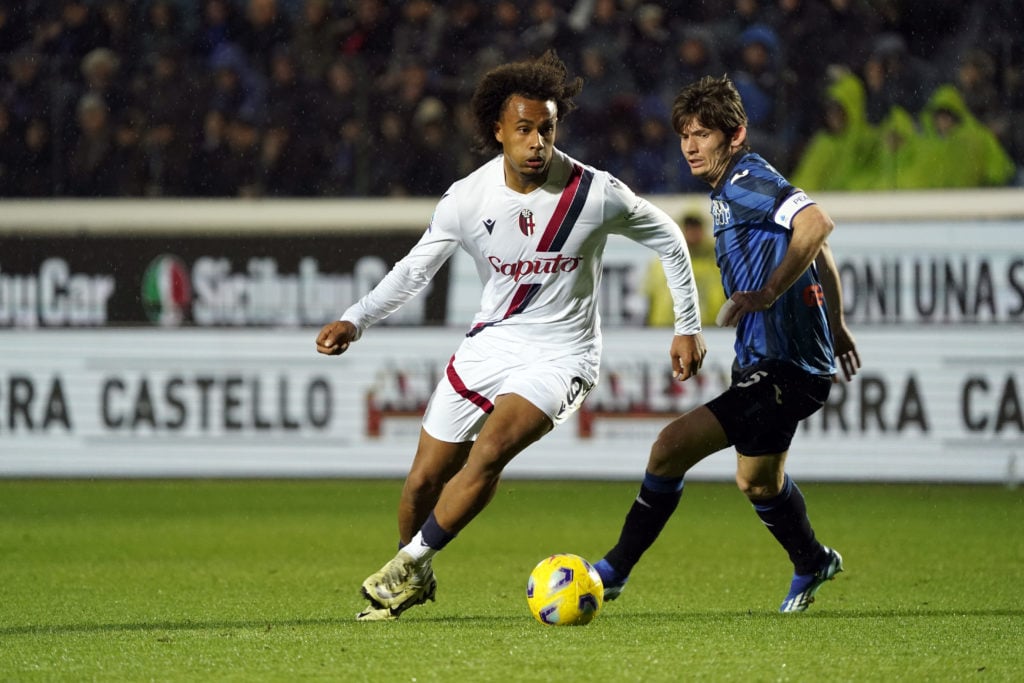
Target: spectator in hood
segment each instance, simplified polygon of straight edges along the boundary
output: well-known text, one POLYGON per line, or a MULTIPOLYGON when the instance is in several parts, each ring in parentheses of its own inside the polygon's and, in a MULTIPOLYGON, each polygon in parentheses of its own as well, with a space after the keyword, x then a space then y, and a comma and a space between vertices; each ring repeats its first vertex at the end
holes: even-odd
POLYGON ((864 186, 852 189, 877 190, 921 189, 931 186, 932 170, 922 152, 922 135, 913 116, 902 107, 894 106, 888 115, 878 126, 879 145, 876 171, 862 175, 864 186))
POLYGON ((931 170, 932 186, 945 188, 964 187, 1004 186, 1012 180, 1015 172, 1014 164, 991 130, 982 125, 965 104, 962 96, 955 86, 947 84, 939 87, 930 97, 921 114, 921 126, 924 137, 922 154, 931 170))
POLYGON ((210 65, 212 82, 207 100, 209 107, 224 112, 229 119, 240 113, 250 117, 262 115, 265 107, 266 82, 257 70, 253 69, 244 52, 236 45, 228 43, 217 48, 211 56, 210 65))
POLYGON ((867 182, 858 176, 871 173, 876 166, 878 151, 878 132, 866 121, 864 85, 856 75, 848 72, 840 72, 828 88, 823 108, 824 124, 812 137, 790 178, 794 185, 806 191, 831 190, 849 190, 864 186, 867 182))

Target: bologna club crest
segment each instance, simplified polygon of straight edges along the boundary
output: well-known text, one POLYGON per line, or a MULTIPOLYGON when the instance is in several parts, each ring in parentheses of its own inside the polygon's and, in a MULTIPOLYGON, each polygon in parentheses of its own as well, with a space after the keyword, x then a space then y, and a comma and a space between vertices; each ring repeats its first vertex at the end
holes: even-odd
POLYGON ((529 236, 533 235, 535 228, 535 224, 532 211, 523 208, 520 213, 518 220, 520 229, 524 235, 529 236))

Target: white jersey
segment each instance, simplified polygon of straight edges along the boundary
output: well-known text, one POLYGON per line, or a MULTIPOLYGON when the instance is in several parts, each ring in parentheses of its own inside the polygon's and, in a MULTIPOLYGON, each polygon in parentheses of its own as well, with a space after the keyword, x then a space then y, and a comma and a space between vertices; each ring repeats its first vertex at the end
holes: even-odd
POLYGON ((451 186, 437 205, 429 226, 417 244, 369 294, 345 311, 341 318, 354 323, 360 332, 397 309, 421 290, 459 246, 472 257, 484 285, 480 307, 466 336, 489 336, 509 342, 595 356, 600 354, 600 323, 598 297, 604 247, 609 234, 619 234, 655 250, 662 260, 675 305, 675 334, 691 335, 701 331, 697 295, 685 242, 676 223, 664 212, 638 196, 610 174, 580 163, 555 149, 546 184, 527 194, 517 193, 505 184, 503 160, 501 154, 451 186))

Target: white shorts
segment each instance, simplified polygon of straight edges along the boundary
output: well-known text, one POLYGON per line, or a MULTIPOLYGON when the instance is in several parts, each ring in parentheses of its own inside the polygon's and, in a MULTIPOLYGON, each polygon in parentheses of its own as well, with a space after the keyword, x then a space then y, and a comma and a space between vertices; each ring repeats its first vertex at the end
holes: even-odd
POLYGON ((500 395, 514 393, 524 398, 548 415, 555 425, 561 424, 577 410, 596 383, 598 378, 597 351, 578 355, 566 355, 564 350, 545 349, 532 345, 495 344, 479 335, 467 338, 452 357, 427 406, 423 420, 423 427, 428 434, 442 441, 457 443, 475 440, 492 410, 496 398, 500 395))

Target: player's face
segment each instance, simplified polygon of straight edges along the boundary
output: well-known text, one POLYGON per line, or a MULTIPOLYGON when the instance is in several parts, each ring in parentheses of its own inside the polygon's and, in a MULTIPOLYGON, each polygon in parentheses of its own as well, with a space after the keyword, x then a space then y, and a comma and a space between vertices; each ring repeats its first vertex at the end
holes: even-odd
POLYGON ((514 94, 506 103, 494 130, 495 137, 503 148, 506 183, 511 188, 520 192, 529 192, 543 184, 546 180, 553 152, 556 133, 557 109, 554 101, 529 99, 514 94))
POLYGON ((684 126, 680 135, 680 143, 681 151, 694 176, 700 178, 714 186, 723 175, 734 152, 739 149, 745 139, 746 131, 742 126, 732 137, 727 137, 723 131, 708 128, 695 118, 684 126))

